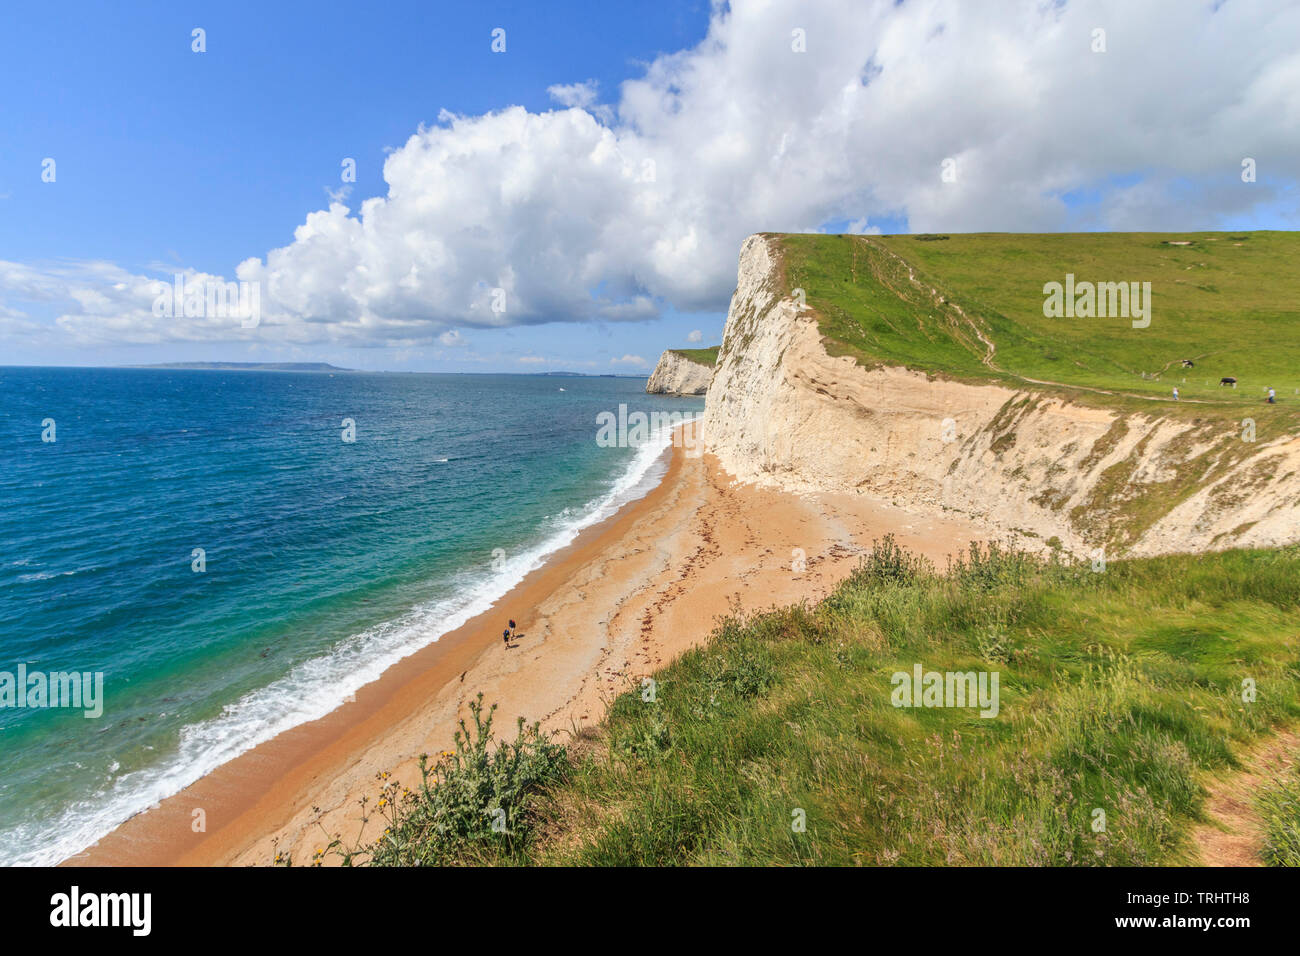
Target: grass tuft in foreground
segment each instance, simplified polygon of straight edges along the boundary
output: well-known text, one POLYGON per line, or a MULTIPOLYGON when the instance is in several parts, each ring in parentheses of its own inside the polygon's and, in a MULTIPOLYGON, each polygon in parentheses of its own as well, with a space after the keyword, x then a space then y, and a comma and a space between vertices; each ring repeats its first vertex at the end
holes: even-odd
POLYGON ((1300 762, 1293 766, 1290 776, 1263 790, 1256 798, 1256 805, 1264 824, 1264 838, 1263 861, 1269 866, 1300 867, 1300 762))
MULTIPOLYGON (((421 784, 414 790, 404 788, 384 771, 378 775, 382 790, 372 808, 368 798, 362 800, 362 826, 377 813, 388 825, 374 844, 347 843, 337 834, 323 848, 317 849, 311 863, 320 866, 330 855, 343 865, 405 866, 506 863, 521 860, 534 832, 536 795, 542 787, 562 782, 570 764, 566 748, 557 744, 535 724, 528 727, 520 717, 514 742, 495 742, 492 726, 496 704, 484 712, 481 692, 470 706, 474 727, 472 733, 463 720, 455 736, 455 750, 443 752, 431 768, 427 754, 420 757, 421 784)), ((278 856, 275 862, 291 866, 291 858, 278 856)))

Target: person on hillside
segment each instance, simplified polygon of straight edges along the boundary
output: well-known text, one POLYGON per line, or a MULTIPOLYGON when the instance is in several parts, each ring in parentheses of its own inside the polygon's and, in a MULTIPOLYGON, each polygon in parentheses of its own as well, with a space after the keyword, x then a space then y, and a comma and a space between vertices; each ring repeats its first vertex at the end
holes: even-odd
POLYGON ((511 638, 515 637, 516 627, 516 623, 513 619, 509 619, 509 630, 511 638))
POLYGON ((1173 400, 1178 403, 1179 400, 1179 389, 1175 386, 1173 389, 1173 400))
POLYGON ((503 642, 506 648, 509 648, 510 644, 509 645, 511 633, 509 628, 503 629, 503 642))
POLYGON ((1275 391, 1273 387, 1269 387, 1267 395, 1267 402, 1270 404, 1275 404, 1275 391))

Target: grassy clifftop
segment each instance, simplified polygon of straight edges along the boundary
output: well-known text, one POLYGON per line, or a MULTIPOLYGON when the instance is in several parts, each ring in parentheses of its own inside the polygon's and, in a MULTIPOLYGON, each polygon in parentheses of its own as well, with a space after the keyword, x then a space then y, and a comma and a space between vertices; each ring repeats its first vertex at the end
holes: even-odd
POLYGON ((1185 233, 983 234, 936 236, 779 235, 786 295, 800 287, 819 321, 830 353, 851 355, 864 365, 895 364, 969 380, 1040 383, 1046 388, 1072 390, 1086 401, 1125 405, 1134 398, 1168 400, 1176 384, 1185 400, 1210 413, 1258 405, 1271 385, 1283 403, 1300 404, 1300 232, 1239 233, 1185 233), (1064 281, 1068 272, 1079 282, 1151 282, 1151 325, 1135 329, 1128 318, 1047 318, 1043 313, 1045 283, 1064 281), (1236 391, 1217 385, 1223 375, 1239 379, 1236 391), (1182 359, 1194 360, 1195 368, 1183 369, 1182 359))
POLYGON ((698 364, 710 367, 716 366, 720 345, 707 348, 697 349, 669 349, 670 352, 698 364))

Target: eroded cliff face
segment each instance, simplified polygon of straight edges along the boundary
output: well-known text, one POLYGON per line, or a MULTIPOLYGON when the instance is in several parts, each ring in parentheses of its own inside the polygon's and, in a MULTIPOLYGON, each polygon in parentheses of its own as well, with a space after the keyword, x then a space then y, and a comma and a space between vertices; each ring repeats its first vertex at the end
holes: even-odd
POLYGON ((706 448, 738 479, 802 493, 822 491, 867 493, 921 513, 948 508, 984 522, 993 536, 1016 535, 1023 543, 1056 544, 1080 555, 1104 546, 1108 554, 1143 555, 1248 546, 1275 546, 1300 540, 1300 437, 1251 444, 1220 422, 1204 424, 1083 406, 1030 390, 953 382, 897 367, 864 369, 850 358, 827 355, 814 317, 780 289, 775 239, 752 235, 742 246, 738 278, 703 419, 706 448))
POLYGON ((653 394, 684 395, 705 395, 714 372, 713 367, 698 363, 670 350, 664 352, 647 382, 646 392, 653 394))

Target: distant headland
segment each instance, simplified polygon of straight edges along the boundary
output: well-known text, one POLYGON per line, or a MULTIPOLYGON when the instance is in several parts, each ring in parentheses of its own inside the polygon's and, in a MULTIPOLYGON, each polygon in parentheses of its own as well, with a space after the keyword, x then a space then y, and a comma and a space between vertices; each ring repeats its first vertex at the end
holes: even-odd
POLYGON ((357 370, 337 367, 327 363, 309 362, 305 363, 283 362, 262 363, 250 362, 185 362, 147 365, 131 365, 122 367, 130 368, 184 370, 229 370, 323 372, 352 372, 357 370))

